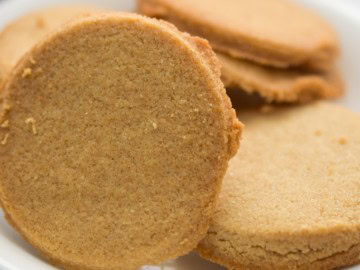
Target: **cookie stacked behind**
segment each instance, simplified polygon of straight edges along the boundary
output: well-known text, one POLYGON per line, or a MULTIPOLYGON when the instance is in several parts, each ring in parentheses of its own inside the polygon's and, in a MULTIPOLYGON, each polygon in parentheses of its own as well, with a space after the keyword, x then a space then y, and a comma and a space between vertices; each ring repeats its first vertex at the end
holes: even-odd
POLYGON ((217 210, 207 235, 197 248, 203 257, 232 269, 268 270, 279 269, 324 270, 335 269, 360 262, 360 142, 360 116, 336 105, 324 103, 313 103, 303 106, 275 107, 271 110, 239 112, 238 116, 246 126, 241 147, 237 155, 232 159, 224 181, 217 210))
POLYGON ((343 93, 343 86, 340 74, 335 65, 339 50, 339 46, 333 29, 320 17, 288 0, 247 0, 243 1, 231 0, 220 1, 212 0, 187 0, 181 1, 159 0, 139 0, 138 7, 140 12, 149 16, 165 19, 173 23, 183 30, 206 38, 217 52, 223 68, 222 75, 225 86, 238 88, 250 93, 257 93, 269 102, 303 102, 320 98, 337 98, 343 93), (276 77, 276 82, 269 82, 269 78, 276 77))
POLYGON ((25 15, 10 23, 1 31, 0 36, 0 81, 13 68, 23 55, 48 34, 66 22, 77 17, 82 17, 102 10, 102 9, 89 5, 65 5, 63 6, 58 6, 41 9, 25 15))

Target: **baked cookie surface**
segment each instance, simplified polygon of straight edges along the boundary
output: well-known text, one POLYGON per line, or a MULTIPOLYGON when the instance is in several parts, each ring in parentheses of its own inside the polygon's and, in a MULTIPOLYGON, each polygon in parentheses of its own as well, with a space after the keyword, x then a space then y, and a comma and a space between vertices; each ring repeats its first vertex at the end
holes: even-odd
POLYGON ((214 49, 236 58, 245 58, 259 63, 278 67, 303 66, 320 70, 328 70, 338 55, 338 42, 334 30, 320 17, 288 0, 247 0, 243 1, 233 0, 218 1, 214 0, 185 0, 181 1, 163 0, 138 0, 138 8, 140 12, 146 15, 162 18, 173 23, 183 30, 208 39, 214 49))
POLYGON ((65 5, 63 6, 58 6, 46 8, 25 15, 8 24, 0 33, 0 81, 5 75, 5 74, 11 70, 25 53, 29 50, 38 42, 48 34, 66 22, 74 18, 81 16, 85 16, 100 10, 101 9, 88 5, 65 5))
POLYGON ((220 80, 218 61, 206 41, 183 34, 171 25, 137 15, 116 13, 91 16, 74 21, 49 36, 31 50, 4 80, 0 105, 1 126, 0 131, 0 199, 8 221, 51 262, 65 269, 130 270, 145 264, 155 264, 187 253, 195 247, 207 231, 228 161, 236 153, 242 126, 238 121, 220 80))
POLYGON ((268 102, 308 102, 317 99, 328 99, 341 97, 344 92, 344 83, 340 72, 334 68, 333 70, 325 72, 312 72, 295 69, 282 69, 263 66, 244 60, 232 58, 221 53, 216 53, 222 67, 222 80, 226 87, 245 91, 249 93, 257 93, 261 96, 268 102))
POLYGON ((241 149, 231 162, 225 178, 217 210, 207 235, 197 248, 202 256, 232 269, 332 269, 360 262, 360 218, 359 214, 360 196, 360 116, 343 108, 328 103, 316 103, 300 107, 291 107, 280 109, 266 110, 268 113, 252 112, 238 113, 239 117, 246 126, 241 149))

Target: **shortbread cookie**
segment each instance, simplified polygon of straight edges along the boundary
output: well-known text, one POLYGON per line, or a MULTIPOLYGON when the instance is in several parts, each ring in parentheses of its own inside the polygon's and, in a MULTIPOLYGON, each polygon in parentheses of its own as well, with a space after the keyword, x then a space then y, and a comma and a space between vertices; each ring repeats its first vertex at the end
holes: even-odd
POLYGON ((330 67, 338 54, 338 42, 334 30, 320 17, 308 10, 301 7, 289 0, 222 0, 184 0, 180 1, 166 0, 138 0, 138 8, 140 12, 147 15, 165 19, 173 23, 183 30, 205 38, 209 40, 213 48, 237 58, 245 58, 259 63, 278 67, 301 66, 322 70, 330 67))
POLYGON ((226 87, 240 89, 250 93, 257 93, 261 96, 268 102, 307 102, 315 99, 328 98, 336 98, 341 96, 344 91, 344 84, 341 76, 337 70, 319 73, 303 71, 294 69, 283 69, 261 66, 245 60, 235 59, 220 53, 216 53, 222 66, 222 79, 226 87))
POLYGON ((26 15, 8 24, 0 34, 0 80, 11 69, 28 50, 50 32, 60 26, 67 21, 79 16, 85 16, 96 11, 101 10, 95 7, 84 5, 70 5, 66 6, 58 6, 46 8, 26 15))
POLYGON ((277 269, 332 269, 360 262, 360 116, 338 106, 325 103, 318 103, 299 107, 294 107, 279 109, 268 107, 261 112, 245 113, 240 112, 239 116, 246 126, 243 143, 239 152, 231 162, 225 179, 218 207, 208 234, 198 247, 200 254, 204 257, 232 269, 260 269, 264 270, 277 269))
POLYGON ((215 55, 206 41, 183 34, 171 25, 137 15, 115 13, 92 16, 74 21, 36 45, 6 78, 3 87, 0 138, 0 198, 8 221, 51 262, 65 269, 123 270, 134 269, 144 264, 154 264, 188 253, 206 234, 229 159, 237 152, 241 127, 220 79, 220 69, 215 55))

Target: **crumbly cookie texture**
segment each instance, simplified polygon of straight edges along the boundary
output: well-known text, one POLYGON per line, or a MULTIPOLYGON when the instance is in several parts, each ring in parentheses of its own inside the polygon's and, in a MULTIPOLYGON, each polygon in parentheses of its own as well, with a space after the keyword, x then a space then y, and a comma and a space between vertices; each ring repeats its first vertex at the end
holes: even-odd
MULTIPOLYGON (((0 81, 16 64, 24 54, 28 51, 37 43, 47 35, 59 27, 66 22, 77 17, 88 15, 101 10, 99 8, 89 5, 65 5, 46 8, 27 14, 8 24, 0 33, 0 81)), ((24 75, 25 77, 29 71, 25 71, 24 75)))
POLYGON ((360 262, 360 223, 359 216, 360 194, 360 116, 341 107, 326 103, 315 103, 300 107, 269 107, 253 112, 239 112, 238 116, 246 125, 243 142, 240 151, 230 163, 225 179, 216 213, 206 237, 197 248, 202 257, 224 265, 230 269, 333 269, 360 262))
POLYGON ((50 35, 32 49, 5 79, 1 90, 0 117, 9 124, 0 130, 0 139, 6 137, 6 143, 0 145, 0 200, 8 221, 52 263, 65 269, 98 270, 131 270, 145 264, 157 264, 165 260, 186 254, 194 248, 207 232, 229 159, 236 153, 242 129, 220 79, 220 69, 217 58, 206 41, 182 33, 170 24, 133 14, 110 13, 91 16, 73 21, 50 35))
POLYGON ((336 69, 325 72, 312 72, 295 69, 282 69, 263 66, 248 61, 233 58, 221 53, 216 53, 222 66, 222 77, 225 87, 236 89, 250 93, 257 93, 261 96, 268 102, 298 102, 302 103, 311 101, 317 99, 333 99, 342 96, 344 92, 344 83, 340 72, 336 69))
POLYGON ((163 0, 138 0, 138 11, 146 15, 165 19, 177 25, 180 29, 205 38, 209 40, 213 48, 235 58, 246 59, 262 64, 283 68, 293 66, 301 66, 317 70, 327 70, 331 68, 338 55, 339 47, 335 32, 322 18, 308 10, 301 7, 289 0, 248 0, 244 1, 230 0, 219 1, 215 0, 185 0, 181 1, 163 0))

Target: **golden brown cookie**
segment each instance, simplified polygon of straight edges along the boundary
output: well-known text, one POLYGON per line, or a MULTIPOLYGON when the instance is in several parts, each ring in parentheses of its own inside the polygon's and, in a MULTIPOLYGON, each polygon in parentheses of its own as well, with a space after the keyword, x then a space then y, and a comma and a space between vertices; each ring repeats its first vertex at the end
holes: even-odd
POLYGON ((221 53, 216 53, 222 66, 222 79, 226 87, 243 90, 249 93, 257 93, 261 96, 268 102, 307 102, 315 99, 332 98, 338 98, 344 93, 344 84, 339 71, 335 69, 327 72, 317 73, 294 69, 282 69, 263 66, 245 60, 235 59, 221 53))
POLYGON ((6 73, 11 70, 24 54, 49 33, 57 28, 67 21, 80 16, 85 16, 89 14, 100 10, 101 9, 88 5, 67 5, 65 6, 55 6, 42 9, 23 16, 7 25, 4 30, 0 34, 0 79, 5 76, 6 73))
POLYGON ((114 13, 92 16, 77 20, 57 31, 35 46, 21 61, 5 80, 1 105, 1 124, 7 123, 0 131, 0 198, 8 221, 51 262, 65 269, 108 270, 131 270, 145 264, 154 264, 188 253, 206 234, 229 159, 237 152, 242 126, 238 121, 220 79, 220 69, 215 55, 206 41, 179 32, 171 25, 133 14, 114 13))
POLYGON ((326 103, 316 103, 300 107, 263 108, 261 112, 239 112, 239 117, 246 126, 243 143, 240 150, 231 162, 225 178, 217 210, 207 235, 197 248, 203 257, 233 269, 265 270, 276 269, 332 269, 360 262, 360 221, 359 217, 360 193, 360 116, 341 107, 326 103))
POLYGON ((221 1, 215 0, 184 0, 180 1, 166 0, 138 0, 138 10, 142 13, 147 15, 165 19, 177 25, 180 29, 208 39, 213 48, 237 58, 245 58, 259 63, 278 67, 303 66, 321 70, 329 69, 338 54, 338 42, 334 31, 322 18, 308 10, 301 7, 289 0, 225 0, 221 1))

